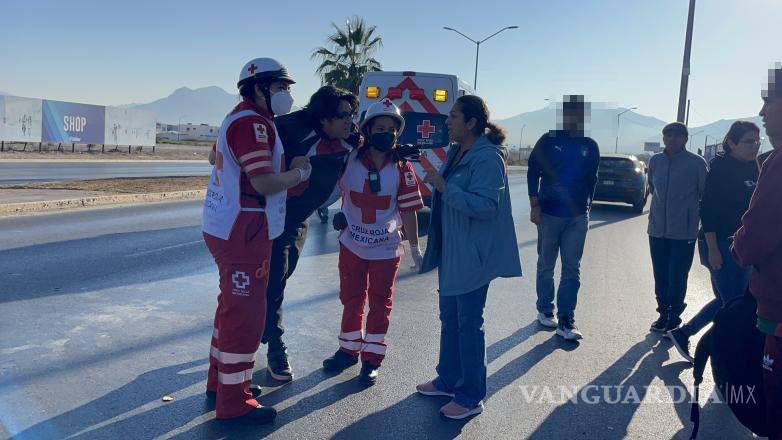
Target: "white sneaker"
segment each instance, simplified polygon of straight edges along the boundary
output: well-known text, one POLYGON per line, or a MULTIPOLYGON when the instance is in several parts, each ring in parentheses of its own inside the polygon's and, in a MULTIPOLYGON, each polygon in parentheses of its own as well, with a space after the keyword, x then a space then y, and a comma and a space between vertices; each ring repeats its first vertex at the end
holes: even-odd
POLYGON ((538 313, 537 319, 540 324, 546 327, 551 328, 557 328, 558 324, 558 320, 554 315, 548 316, 543 313, 538 313))
POLYGON ((572 323, 563 322, 557 327, 556 334, 562 337, 566 340, 570 340, 572 341, 579 340, 583 338, 583 336, 576 326, 572 323))

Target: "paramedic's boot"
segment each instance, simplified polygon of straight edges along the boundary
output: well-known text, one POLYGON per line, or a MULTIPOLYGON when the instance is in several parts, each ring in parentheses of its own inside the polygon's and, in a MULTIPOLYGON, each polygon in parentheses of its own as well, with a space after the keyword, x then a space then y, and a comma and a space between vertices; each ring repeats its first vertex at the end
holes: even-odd
POLYGON ((358 363, 358 356, 351 355, 339 349, 333 356, 323 361, 324 370, 331 372, 340 372, 358 363))

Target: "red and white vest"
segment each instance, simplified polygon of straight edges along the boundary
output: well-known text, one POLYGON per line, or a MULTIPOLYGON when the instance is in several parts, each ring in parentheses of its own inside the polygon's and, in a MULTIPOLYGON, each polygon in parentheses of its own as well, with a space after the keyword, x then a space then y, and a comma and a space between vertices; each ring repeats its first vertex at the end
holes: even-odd
POLYGON ((402 221, 398 204, 398 193, 400 181, 399 167, 393 162, 384 166, 379 172, 380 190, 377 194, 371 192, 368 176, 370 170, 357 157, 358 150, 354 150, 348 157, 344 171, 339 183, 342 199, 342 210, 347 220, 347 226, 341 233, 339 239, 341 244, 360 257, 368 260, 391 259, 403 255, 404 251, 402 244, 402 221))
MULTIPOLYGON (((240 186, 242 169, 227 140, 227 133, 232 123, 243 117, 252 116, 261 116, 250 110, 244 110, 226 117, 220 129, 215 151, 223 157, 223 164, 222 168, 213 167, 212 175, 210 179, 204 204, 203 215, 203 232, 227 241, 240 211, 251 211, 266 214, 268 226, 268 239, 273 240, 281 234, 284 228, 286 191, 264 196, 265 200, 265 208, 242 208, 241 203, 241 190, 240 186)), ((283 147, 275 128, 275 141, 272 152, 272 167, 276 173, 280 172, 282 165, 283 147)))

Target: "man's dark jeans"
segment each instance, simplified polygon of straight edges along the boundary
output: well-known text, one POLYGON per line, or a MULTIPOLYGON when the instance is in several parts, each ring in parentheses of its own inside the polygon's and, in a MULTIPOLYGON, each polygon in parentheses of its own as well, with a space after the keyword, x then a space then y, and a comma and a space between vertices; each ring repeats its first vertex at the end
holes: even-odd
POLYGON ((686 306, 685 299, 689 272, 693 261, 696 240, 680 240, 650 237, 649 241, 655 282, 655 293, 658 306, 657 311, 662 315, 668 315, 668 322, 678 326, 681 315, 686 306))
POLYGON ((272 255, 270 260, 267 292, 266 322, 261 342, 269 345, 269 352, 281 347, 284 328, 282 321, 283 317, 282 306, 287 279, 293 274, 305 243, 307 231, 307 222, 293 226, 287 226, 281 235, 274 240, 272 247, 272 255))

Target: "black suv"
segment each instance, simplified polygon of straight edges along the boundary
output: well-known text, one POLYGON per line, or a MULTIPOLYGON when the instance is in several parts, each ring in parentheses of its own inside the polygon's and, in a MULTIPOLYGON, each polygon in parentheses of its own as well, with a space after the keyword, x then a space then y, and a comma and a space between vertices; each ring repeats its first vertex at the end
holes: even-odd
POLYGON ((601 155, 594 201, 621 202, 631 204, 635 212, 639 213, 643 212, 649 194, 647 168, 644 162, 632 155, 605 154, 601 155))

